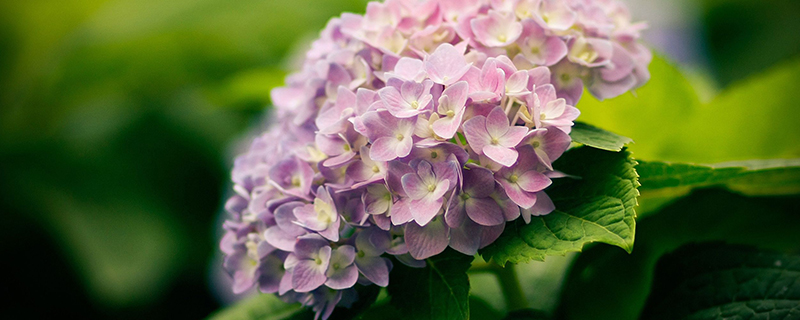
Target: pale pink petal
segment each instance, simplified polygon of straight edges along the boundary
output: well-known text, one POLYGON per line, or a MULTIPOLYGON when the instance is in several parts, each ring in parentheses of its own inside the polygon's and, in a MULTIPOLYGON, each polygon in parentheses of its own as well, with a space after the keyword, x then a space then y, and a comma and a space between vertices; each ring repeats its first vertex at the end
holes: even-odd
POLYGON ((509 121, 503 109, 499 107, 495 107, 488 115, 486 119, 486 130, 491 138, 499 138, 506 134, 509 128, 509 121))
POLYGON ((529 131, 527 127, 519 126, 511 126, 508 130, 505 135, 498 139, 498 144, 507 147, 514 147, 518 145, 525 137, 529 131))
POLYGON ((523 208, 530 208, 535 204, 536 200, 536 195, 533 193, 526 192, 517 185, 515 183, 513 184, 504 179, 499 179, 498 182, 502 185, 508 196, 511 200, 519 206, 523 208))
POLYGON ((372 160, 379 161, 389 161, 397 158, 398 156, 397 152, 399 147, 400 143, 395 137, 382 137, 374 141, 370 149, 369 155, 372 160))
POLYGON ((452 45, 448 43, 444 43, 437 48, 425 61, 425 70, 433 82, 447 86, 456 82, 469 70, 469 65, 466 61, 462 52, 457 49, 452 45))
POLYGON ((506 167, 509 167, 515 164, 518 158, 518 152, 514 149, 496 145, 485 145, 482 151, 488 158, 506 167))
POLYGON ((476 116, 464 122, 463 127, 464 134, 470 146, 476 152, 482 155, 482 150, 485 145, 491 144, 492 137, 489 134, 486 129, 486 117, 482 116, 476 116))
POLYGON ((545 175, 537 171, 533 170, 530 170, 518 177, 517 183, 522 190, 529 192, 537 192, 542 190, 548 186, 552 183, 550 179, 545 175))

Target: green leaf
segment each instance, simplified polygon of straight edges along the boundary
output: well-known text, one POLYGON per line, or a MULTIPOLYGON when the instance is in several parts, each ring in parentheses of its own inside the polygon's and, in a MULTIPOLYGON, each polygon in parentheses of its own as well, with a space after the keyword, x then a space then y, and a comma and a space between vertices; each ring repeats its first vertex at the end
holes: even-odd
POLYGON ((688 194, 692 189, 702 187, 721 187, 747 195, 784 195, 800 193, 800 159, 774 159, 772 160, 755 160, 743 162, 734 162, 711 165, 702 165, 660 162, 641 161, 637 167, 637 171, 640 176, 639 180, 642 185, 639 189, 641 193, 640 202, 644 209, 638 211, 643 214, 651 212, 678 197, 688 194))
POLYGON ((652 77, 648 83, 634 92, 600 102, 586 93, 577 105, 581 112, 580 121, 632 138, 637 143, 629 148, 639 158, 643 159, 682 162, 713 163, 753 159, 800 158, 800 145, 795 141, 800 134, 800 128, 797 124, 800 112, 796 105, 800 98, 800 90, 796 90, 796 84, 800 82, 800 59, 795 59, 727 88, 709 102, 700 101, 692 85, 677 68, 660 57, 656 57, 650 65, 652 77))
POLYGON ((677 188, 719 186, 750 195, 776 195, 800 193, 800 159, 777 159, 773 160, 758 160, 746 162, 736 162, 713 165, 703 165, 642 161, 637 167, 640 177, 641 186, 640 190, 644 194, 648 192, 662 192, 677 188))
POLYGON ((582 122, 576 122, 572 129, 570 135, 573 141, 592 147, 604 150, 617 152, 622 150, 625 145, 633 142, 631 139, 596 127, 582 122))
POLYGON ((390 276, 391 280, 388 289, 392 304, 403 313, 405 318, 427 320, 434 320, 447 319, 458 320, 469 319, 469 281, 466 272, 469 268, 473 258, 449 249, 443 253, 426 260, 427 265, 423 268, 412 268, 396 262, 390 276))
POLYGON ((697 320, 730 319, 785 319, 796 318, 800 312, 800 256, 758 250, 752 247, 713 243, 709 244, 687 245, 661 258, 656 268, 654 283, 642 319, 693 319, 697 320))
POLYGON ((664 254, 690 242, 723 241, 734 244, 755 245, 768 249, 787 251, 800 249, 800 243, 796 240, 797 228, 800 223, 799 207, 800 196, 751 198, 716 189, 696 190, 691 194, 672 203, 655 214, 637 221, 636 250, 629 254, 604 246, 595 246, 580 254, 571 269, 564 288, 560 308, 566 319, 608 319, 629 320, 638 319, 648 293, 657 260, 664 254))
POLYGON ((257 294, 256 296, 238 303, 215 313, 210 316, 208 320, 279 320, 302 319, 304 315, 308 315, 309 320, 312 316, 309 310, 305 309, 299 304, 288 304, 282 301, 276 296, 272 294, 257 294))
POLYGON ((635 231, 635 210, 638 184, 635 168, 636 162, 628 151, 610 152, 587 147, 582 147, 567 152, 554 164, 555 168, 579 179, 568 178, 557 179, 551 187, 546 190, 556 205, 557 210, 545 216, 533 217, 530 223, 526 224, 521 219, 507 224, 505 230, 498 240, 480 251, 486 260, 492 259, 502 265, 509 261, 515 263, 537 260, 543 261, 548 255, 564 255, 569 252, 580 251, 586 243, 601 242, 621 247, 628 252, 632 250, 635 231))

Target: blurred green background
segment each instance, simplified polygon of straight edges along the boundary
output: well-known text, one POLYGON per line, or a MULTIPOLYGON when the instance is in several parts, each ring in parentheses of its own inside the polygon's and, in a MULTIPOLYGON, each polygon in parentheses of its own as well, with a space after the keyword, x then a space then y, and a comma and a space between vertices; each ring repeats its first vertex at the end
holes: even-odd
MULTIPOLYGON (((230 164, 239 144, 260 124, 269 101, 269 89, 281 84, 287 71, 297 64, 296 58, 329 18, 344 11, 363 12, 366 0, 171 0, 37 0, 0 2, 0 212, 5 219, 0 234, 7 275, 2 281, 4 318, 42 318, 193 319, 205 317, 233 297, 224 293, 224 280, 216 268, 221 262, 217 247, 220 207, 227 193, 230 164)), ((633 16, 652 25, 644 39, 687 73, 700 101, 708 101, 718 93, 768 69, 793 69, 775 90, 796 91, 800 36, 800 2, 793 0, 630 0, 633 16)), ((681 139, 679 148, 665 143, 639 147, 644 154, 658 155, 664 160, 711 162, 749 159, 749 149, 766 157, 799 157, 797 146, 771 155, 753 142, 768 142, 775 137, 757 136, 745 141, 721 141, 721 150, 743 149, 720 158, 705 149, 703 139, 681 139)), ((772 101, 772 115, 797 123, 797 102, 787 103, 772 101)), ((651 125, 646 119, 659 119, 664 110, 648 111, 645 99, 636 112, 643 129, 651 125)), ((718 121, 700 111, 685 121, 718 121)), ((677 101, 672 116, 696 102, 677 101)), ((787 143, 797 143, 796 129, 785 133, 787 143)), ((760 101, 752 101, 757 115, 760 101)))

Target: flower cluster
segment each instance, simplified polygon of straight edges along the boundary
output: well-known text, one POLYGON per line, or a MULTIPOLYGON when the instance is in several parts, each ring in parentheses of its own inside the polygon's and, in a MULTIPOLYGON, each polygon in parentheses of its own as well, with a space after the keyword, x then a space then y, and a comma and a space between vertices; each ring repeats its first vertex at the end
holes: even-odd
POLYGON ((337 305, 347 305, 356 299, 355 284, 387 286, 392 265, 387 254, 410 266, 425 266, 424 260, 445 250, 448 246, 470 256, 499 237, 507 221, 546 214, 555 209, 544 190, 559 173, 551 166, 572 143, 568 134, 579 113, 575 107, 585 86, 597 98, 609 98, 635 88, 647 80, 650 52, 637 42, 643 24, 631 24, 626 8, 615 0, 391 0, 369 3, 365 15, 346 14, 331 20, 307 54, 302 70, 288 77, 286 86, 271 91, 275 107, 271 129, 253 141, 248 152, 237 158, 232 175, 236 194, 225 204, 230 215, 220 247, 226 256, 224 267, 233 277, 237 294, 257 285, 260 290, 311 306, 324 320, 337 305))

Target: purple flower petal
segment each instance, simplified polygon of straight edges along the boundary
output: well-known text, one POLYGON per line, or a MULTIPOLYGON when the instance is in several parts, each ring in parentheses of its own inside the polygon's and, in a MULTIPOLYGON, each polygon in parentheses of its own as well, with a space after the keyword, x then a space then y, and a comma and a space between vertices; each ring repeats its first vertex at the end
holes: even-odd
MULTIPOLYGON (((430 221, 442 210, 443 200, 442 196, 435 197, 433 193, 423 199, 413 200, 409 203, 409 209, 415 221, 420 225, 425 226, 430 221)), ((449 181, 446 180, 442 182, 447 185, 449 181)), ((440 190, 445 188, 439 187, 436 188, 440 190)))
POLYGON ((504 230, 505 224, 500 224, 495 226, 481 227, 482 230, 480 238, 480 245, 479 249, 487 246, 497 240, 504 230))
POLYGON ((263 259, 259 267, 260 275, 258 280, 260 291, 266 293, 277 293, 280 287, 280 283, 285 271, 283 268, 283 260, 275 255, 270 255, 263 259))
POLYGON ((480 226, 471 221, 467 220, 462 227, 450 230, 450 237, 449 246, 457 251, 467 255, 475 255, 481 244, 480 230, 480 226))
MULTIPOLYGON (((302 260, 295 265, 292 272, 292 288, 298 292, 308 292, 313 290, 324 284, 327 279, 325 272, 328 266, 328 262, 324 261, 302 260)), ((330 249, 328 246, 328 253, 330 249)))
POLYGON ((366 254, 372 256, 379 256, 385 252, 389 248, 391 240, 389 233, 384 231, 373 228, 368 228, 358 233, 356 240, 356 248, 360 251, 362 251, 366 254))
POLYGON ((515 183, 512 183, 507 180, 503 179, 499 179, 498 181, 502 186, 508 196, 512 201, 518 205, 523 208, 529 208, 534 205, 536 201, 536 197, 534 193, 530 193, 523 190, 515 183))
POLYGON ((517 181, 517 185, 523 190, 529 192, 537 192, 542 190, 548 186, 552 183, 550 179, 545 175, 535 170, 531 170, 526 172, 519 177, 517 181))
POLYGON ((466 207, 465 205, 466 212, 472 221, 484 226, 492 226, 505 223, 505 218, 501 209, 493 199, 485 198, 471 198, 466 201, 466 207))
POLYGON ((281 250, 290 252, 295 250, 294 249, 297 238, 295 234, 288 233, 281 228, 277 226, 273 226, 266 229, 264 233, 264 237, 266 242, 275 247, 281 250))
POLYGON ((468 170, 464 170, 463 177, 464 192, 468 193, 470 197, 483 198, 487 197, 494 192, 495 188, 494 178, 492 172, 488 169, 476 166, 470 166, 468 170))
POLYGON ((391 221, 393 225, 401 225, 413 220, 413 216, 408 203, 410 200, 406 199, 401 201, 396 202, 391 208, 390 212, 391 216, 391 221))
POLYGON ((389 282, 389 270, 386 258, 371 256, 365 256, 363 257, 356 257, 355 264, 360 272, 368 279, 377 285, 385 288, 389 282))
POLYGON ((352 287, 356 282, 358 278, 358 272, 356 268, 353 264, 356 256, 355 249, 351 246, 345 245, 338 248, 332 252, 326 275, 328 279, 325 283, 325 285, 333 289, 341 290, 352 287))
POLYGON ((464 134, 471 148, 476 152, 482 154, 483 147, 491 144, 492 138, 486 130, 486 117, 482 116, 476 116, 464 122, 463 127, 464 134))
POLYGON ((440 253, 444 251, 448 245, 449 241, 449 229, 445 224, 444 219, 434 219, 424 227, 414 223, 410 223, 405 226, 405 239, 409 252, 414 259, 422 260, 440 253))

